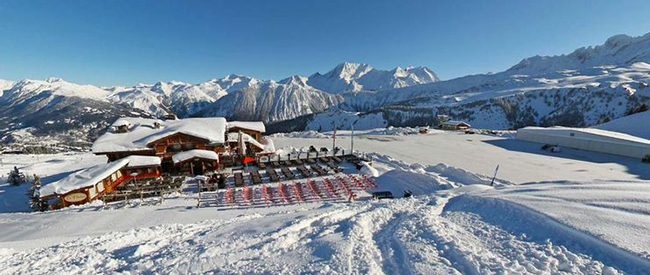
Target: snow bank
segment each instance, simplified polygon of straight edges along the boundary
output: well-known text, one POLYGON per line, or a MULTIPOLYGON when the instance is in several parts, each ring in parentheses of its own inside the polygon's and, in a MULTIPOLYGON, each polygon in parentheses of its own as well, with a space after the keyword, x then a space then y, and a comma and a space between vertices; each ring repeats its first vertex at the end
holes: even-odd
POLYGON ((370 165, 370 164, 366 162, 362 162, 362 168, 360 169, 360 173, 369 177, 378 177, 379 175, 379 174, 378 170, 371 166, 370 165))
MULTIPOLYGON (((640 242, 635 245, 647 251, 647 236, 634 231, 638 230, 640 224, 647 227, 648 223, 635 220, 620 222, 629 217, 625 214, 618 222, 610 223, 615 217, 600 216, 597 211, 595 219, 589 209, 578 207, 555 200, 553 197, 539 196, 526 197, 536 192, 529 186, 510 186, 500 190, 496 189, 480 193, 473 193, 469 195, 462 195, 451 199, 444 209, 445 214, 448 218, 458 213, 475 213, 484 221, 496 225, 513 234, 521 236, 524 240, 545 244, 555 244, 575 253, 589 255, 592 259, 617 268, 631 274, 644 274, 650 269, 649 252, 636 253, 629 251, 629 247, 620 242, 608 242, 607 237, 615 236, 627 242, 640 242), (563 213, 579 220, 591 219, 594 223, 584 224, 580 227, 575 227, 576 223, 570 220, 560 219, 551 213, 559 214, 563 213), (514 194, 525 201, 502 197, 496 198, 485 194, 497 194, 501 192, 505 194, 514 194), (597 230, 608 227, 617 229, 610 235, 596 234, 591 230, 597 230), (538 202, 545 205, 540 208, 538 202)), ((592 197, 586 200, 599 200, 589 194, 581 198, 592 197)), ((579 271, 572 269, 564 269, 565 272, 574 273, 579 271)), ((605 270, 613 274, 617 274, 616 270, 609 269, 605 270)), ((527 257, 527 261, 535 260, 527 257)), ((560 189, 557 194, 563 193, 560 189)))
POLYGON ((650 140, 650 127, 648 127, 648 123, 650 123, 650 111, 643 112, 627 116, 617 119, 611 121, 594 127, 595 128, 605 130, 618 132, 623 133, 642 138, 650 140))

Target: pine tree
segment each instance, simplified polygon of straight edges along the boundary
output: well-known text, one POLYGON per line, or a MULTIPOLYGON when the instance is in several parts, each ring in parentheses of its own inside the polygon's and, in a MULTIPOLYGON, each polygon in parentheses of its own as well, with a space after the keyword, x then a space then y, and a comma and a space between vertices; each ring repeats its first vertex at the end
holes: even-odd
POLYGON ((34 211, 43 211, 47 209, 47 204, 46 202, 41 200, 40 197, 41 180, 39 179, 41 178, 36 175, 34 175, 34 180, 28 190, 27 195, 29 199, 29 205, 33 212, 34 211))
POLYGON ((15 165, 14 169, 8 173, 7 183, 16 186, 20 185, 26 182, 26 178, 24 174, 21 172, 19 170, 15 165))

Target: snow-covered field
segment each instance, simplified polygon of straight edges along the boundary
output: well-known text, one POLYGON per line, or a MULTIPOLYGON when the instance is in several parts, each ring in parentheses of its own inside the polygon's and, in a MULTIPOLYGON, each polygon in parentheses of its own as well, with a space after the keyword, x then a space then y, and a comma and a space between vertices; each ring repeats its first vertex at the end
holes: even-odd
MULTIPOLYGON (((633 159, 566 149, 559 153, 542 152, 539 145, 496 136, 475 135, 436 131, 426 135, 402 135, 366 133, 355 139, 355 149, 369 152, 378 174, 379 189, 390 190, 399 196, 405 188, 413 191, 414 197, 380 201, 362 199, 349 203, 314 202, 275 207, 241 208, 197 208, 194 194, 173 195, 160 204, 134 202, 105 207, 95 204, 44 213, 8 213, 25 210, 24 187, 0 186, 0 274, 143 273, 310 274, 511 274, 647 274, 650 267, 650 166, 633 159), (496 165, 500 165, 495 186, 489 186, 496 165)), ((40 173, 48 182, 77 169, 106 161, 88 154, 41 156, 2 156, 3 164, 0 168, 3 175, 15 165, 31 174, 40 173)), ((274 137, 275 145, 287 151, 310 145, 331 147, 333 141, 327 138, 285 137, 274 137)), ((336 145, 348 148, 350 139, 341 131, 336 145)))

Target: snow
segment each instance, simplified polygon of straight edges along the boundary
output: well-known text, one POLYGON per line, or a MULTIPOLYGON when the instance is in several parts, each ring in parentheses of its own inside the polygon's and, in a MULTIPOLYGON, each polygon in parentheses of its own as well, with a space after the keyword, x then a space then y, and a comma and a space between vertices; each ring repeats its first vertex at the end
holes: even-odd
POLYGON ((183 119, 162 121, 157 119, 135 118, 128 117, 118 119, 118 123, 128 123, 133 126, 125 133, 107 132, 96 140, 91 148, 94 153, 101 153, 152 150, 148 145, 149 143, 174 134, 180 133, 204 139, 211 143, 221 144, 225 143, 226 121, 224 118, 189 118, 183 119), (158 123, 162 126, 157 129, 153 123, 158 123))
POLYGON ((263 133, 265 132, 265 126, 263 122, 259 121, 229 121, 228 124, 228 128, 236 128, 234 127, 245 129, 256 131, 263 133))
POLYGON ((306 83, 318 89, 332 93, 340 93, 352 91, 371 90, 379 90, 404 87, 412 85, 431 83, 440 80, 432 71, 425 67, 408 67, 406 70, 399 67, 389 71, 376 69, 367 64, 345 62, 338 65, 326 74, 315 73, 308 78, 306 83))
POLYGON ((362 167, 359 172, 364 175, 368 176, 369 177, 377 177, 379 176, 379 172, 367 162, 362 162, 362 167))
POLYGON ((645 139, 650 141, 650 127, 646 127, 650 121, 650 111, 646 111, 644 112, 638 113, 616 119, 609 122, 598 125, 593 128, 599 129, 618 132, 623 133, 645 139))
MULTIPOLYGON (((519 183, 562 180, 587 181, 595 179, 610 180, 650 180, 650 170, 647 165, 636 159, 593 152, 564 148, 561 153, 552 153, 541 150, 541 144, 522 141, 507 137, 477 134, 472 135, 449 131, 433 131, 427 134, 397 136, 385 135, 358 135, 355 130, 354 149, 366 152, 373 152, 409 163, 418 163, 425 166, 435 166, 441 163, 446 166, 460 168, 476 175, 482 175, 489 179, 493 176, 496 165, 500 166, 497 178, 508 182, 519 183)), ((277 148, 289 147, 306 148, 310 146, 331 148, 333 140, 316 138, 295 138, 273 137, 277 148)), ((350 137, 343 135, 343 131, 337 131, 337 145, 346 150, 350 150, 350 137)))
POLYGON ((195 158, 199 158, 204 159, 217 161, 220 159, 219 158, 216 152, 212 151, 205 150, 199 149, 195 149, 193 150, 185 151, 178 153, 171 157, 174 163, 178 163, 195 158))
MULTIPOLYGON (((0 213, 0 253, 0 273, 14 274, 75 273, 136 273, 341 274, 644 274, 650 267, 647 236, 650 230, 648 190, 650 174, 647 164, 627 158, 569 149, 556 154, 541 150, 538 145, 502 137, 477 134, 469 135, 453 132, 434 131, 428 134, 398 135, 360 135, 355 140, 355 149, 369 152, 374 179, 380 186, 371 191, 386 190, 401 198, 406 188, 415 195, 409 198, 374 201, 361 191, 358 199, 351 202, 312 202, 278 206, 246 205, 196 208, 196 193, 171 194, 159 205, 154 198, 104 205, 96 203, 42 213, 0 213), (489 186, 496 164, 501 165, 494 186, 489 186)), ((330 147, 332 139, 277 137, 273 141, 280 151, 290 152, 306 146, 330 147)), ((7 163, 28 163, 32 166, 54 171, 48 159, 38 160, 19 156, 3 156, 7 163)), ((342 135, 336 141, 347 145, 350 137, 342 135)), ((78 165, 71 159, 66 159, 64 167, 78 165)), ((346 173, 353 172, 354 168, 346 168, 346 173)))
POLYGON ((49 184, 43 185, 40 191, 40 196, 44 197, 56 194, 62 195, 74 190, 93 186, 118 170, 124 167, 129 163, 129 159, 121 159, 109 163, 98 165, 75 172, 60 180, 49 184))
POLYGON ((650 240, 646 236, 650 236, 650 186, 647 181, 605 181, 596 180, 587 182, 560 181, 552 182, 538 182, 491 190, 477 195, 481 198, 493 198, 518 204, 548 216, 556 221, 596 237, 606 242, 612 243, 630 252, 642 255, 650 261, 650 240))
POLYGON ((550 136, 567 136, 572 133, 576 135, 574 137, 587 140, 595 140, 613 142, 625 144, 642 145, 650 146, 650 140, 633 136, 627 134, 595 128, 580 128, 556 126, 554 127, 526 127, 518 130, 518 132, 524 132, 550 136))
POLYGON ((128 160, 128 164, 127 167, 136 167, 155 166, 160 166, 161 164, 161 158, 156 156, 145 156, 134 155, 124 158, 128 160))

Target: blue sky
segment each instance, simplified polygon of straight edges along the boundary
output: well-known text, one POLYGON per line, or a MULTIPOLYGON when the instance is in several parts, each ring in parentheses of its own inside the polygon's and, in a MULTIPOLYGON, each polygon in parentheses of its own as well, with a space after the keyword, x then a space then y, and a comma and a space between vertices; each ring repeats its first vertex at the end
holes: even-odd
POLYGON ((294 74, 308 75, 317 71, 324 73, 343 61, 367 63, 379 69, 391 69, 397 66, 428 66, 444 79, 470 74, 501 71, 532 55, 551 55, 568 53, 581 46, 601 44, 610 36, 623 33, 637 36, 650 32, 650 1, 348 1, 56 1, 2 0, 0 4, 0 79, 41 79, 50 76, 62 77, 73 82, 98 85, 128 85, 173 80, 195 83, 233 73, 268 79, 279 79, 294 74))

